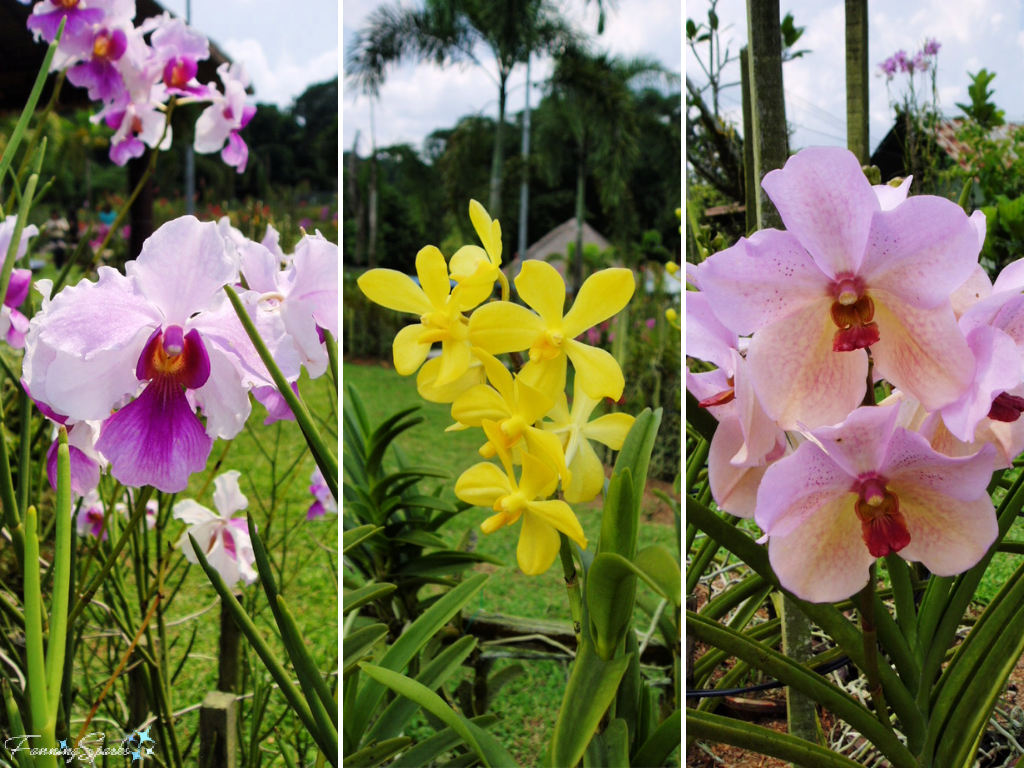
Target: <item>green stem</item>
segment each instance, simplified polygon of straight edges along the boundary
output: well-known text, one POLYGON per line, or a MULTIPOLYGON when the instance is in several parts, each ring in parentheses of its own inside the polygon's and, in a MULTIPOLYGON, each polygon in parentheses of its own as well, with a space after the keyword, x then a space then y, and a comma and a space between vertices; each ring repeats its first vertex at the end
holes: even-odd
POLYGON ((870 696, 879 722, 891 731, 892 727, 879 676, 877 635, 875 621, 875 594, 876 564, 871 563, 868 582, 860 593, 860 621, 864 647, 864 671, 870 696))
POLYGON ((581 648, 582 638, 582 593, 578 573, 572 555, 568 537, 563 533, 559 531, 560 543, 559 554, 568 596, 577 648, 581 648))
MULTIPOLYGON (((41 592, 39 562, 39 544, 37 534, 37 515, 34 506, 26 510, 24 589, 26 628, 26 647, 28 690, 32 730, 40 735, 39 747, 45 748, 56 748, 54 734, 55 730, 48 704, 46 665, 44 655, 44 643, 42 623, 43 603, 41 592)), ((36 765, 56 767, 55 755, 37 757, 36 765)))
POLYGON ((331 374, 335 385, 337 391, 339 381, 338 356, 337 343, 330 331, 324 329, 323 334, 328 355, 331 374))
POLYGON ((333 496, 337 499, 338 460, 328 447, 314 424, 312 417, 301 398, 296 395, 273 358, 244 305, 232 286, 225 286, 225 290, 242 324, 261 359, 270 373, 279 392, 283 396, 296 418, 316 461, 333 496))
POLYGON ((49 711, 52 717, 56 717, 60 697, 67 639, 67 626, 70 583, 71 543, 71 498, 70 457, 67 430, 63 425, 59 428, 57 456, 57 482, 55 511, 56 521, 56 533, 54 557, 54 578, 50 609, 49 638, 46 656, 46 673, 49 711))

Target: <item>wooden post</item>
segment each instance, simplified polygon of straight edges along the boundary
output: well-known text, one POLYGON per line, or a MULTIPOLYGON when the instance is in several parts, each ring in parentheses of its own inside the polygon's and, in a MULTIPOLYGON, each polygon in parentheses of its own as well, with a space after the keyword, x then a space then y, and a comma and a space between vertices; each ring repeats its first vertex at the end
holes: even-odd
POLYGON ((237 760, 237 745, 236 730, 237 704, 234 694, 211 690, 206 696, 201 707, 199 727, 200 731, 199 762, 200 768, 235 768, 237 760))
POLYGON ((757 194, 758 184, 755 179, 754 154, 754 133, 753 128, 749 65, 749 54, 748 49, 745 45, 740 51, 740 62, 743 126, 743 162, 745 201, 745 220, 746 232, 749 233, 757 228, 757 194))
MULTIPOLYGON (((783 166, 788 158, 788 143, 782 71, 780 13, 779 0, 747 0, 749 77, 751 94, 755 179, 757 183, 757 228, 784 228, 781 218, 760 184, 766 174, 783 166)), ((804 662, 811 657, 810 621, 788 598, 784 598, 781 611, 783 652, 795 661, 804 662)), ((787 687, 787 720, 790 734, 812 742, 817 742, 817 718, 815 702, 787 687)))
POLYGON ((869 125, 868 22, 867 0, 845 0, 846 52, 847 136, 848 147, 857 157, 862 166, 870 162, 869 125))

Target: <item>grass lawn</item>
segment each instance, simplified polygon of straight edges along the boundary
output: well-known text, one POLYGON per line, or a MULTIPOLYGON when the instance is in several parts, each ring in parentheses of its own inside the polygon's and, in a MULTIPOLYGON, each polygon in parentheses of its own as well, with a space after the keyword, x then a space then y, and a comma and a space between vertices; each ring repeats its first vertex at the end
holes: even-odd
MULTIPOLYGON (((315 465, 296 422, 289 421, 263 426, 266 411, 256 402, 245 429, 232 441, 215 441, 206 472, 193 474, 188 490, 176 496, 176 500, 191 498, 214 510, 212 478, 232 468, 241 471, 239 482, 273 562, 280 568, 274 576, 320 669, 337 669, 338 655, 337 515, 329 515, 307 522, 304 516, 313 499, 307 487, 315 465)), ((171 708, 176 711, 201 702, 207 692, 216 688, 220 624, 217 594, 201 568, 189 567, 183 586, 166 612, 169 667, 173 671, 183 657, 194 629, 196 633, 188 658, 171 690, 171 708), (206 608, 211 609, 196 618, 186 618, 206 608)), ((304 375, 298 386, 306 403, 322 424, 328 444, 336 444, 336 400, 329 374, 311 382, 304 375)), ((280 659, 287 660, 261 586, 239 583, 242 601, 280 659)), ((94 678, 102 670, 89 658, 91 690, 76 701, 73 718, 83 718, 106 677, 94 678)), ((198 728, 198 710, 183 715, 177 722, 177 734, 182 751, 198 728)), ((138 627, 141 617, 129 560, 124 577, 133 626, 138 627)), ((281 765, 273 731, 256 742, 265 749, 263 765, 281 765)), ((264 728, 268 728, 286 706, 283 696, 274 690, 264 728)), ((185 525, 171 519, 164 530, 164 541, 176 542, 185 525)), ((240 645, 256 670, 263 666, 243 636, 240 645)), ((196 743, 184 764, 197 764, 199 747, 196 743)), ((102 708, 96 724, 109 729, 102 708)), ((80 674, 83 652, 76 659, 76 675, 80 674)), ((249 721, 245 719, 245 741, 249 741, 249 721)), ((252 693, 252 680, 245 684, 245 692, 252 693)), ((249 718, 247 700, 242 711, 249 718)), ((100 640, 94 648, 106 648, 100 640)), ((79 650, 91 654, 90 646, 79 650)))
MULTIPOLYGON (((479 429, 445 433, 444 429, 452 423, 449 406, 424 402, 416 392, 415 377, 400 377, 392 368, 381 365, 343 364, 343 385, 357 389, 373 427, 401 409, 421 404, 423 422, 404 433, 397 442, 412 464, 430 464, 442 467, 452 474, 442 493, 452 500, 455 477, 481 459, 477 450, 484 440, 479 429)), ((499 558, 504 566, 478 565, 478 569, 492 575, 468 609, 469 614, 479 611, 524 617, 563 620, 570 625, 568 602, 561 570, 557 563, 541 577, 527 577, 518 570, 516 558, 519 525, 486 536, 479 531, 479 524, 494 512, 474 507, 447 524, 441 534, 454 545, 469 528, 477 534, 476 551, 499 558)), ((489 710, 502 719, 491 730, 524 768, 539 764, 557 717, 569 671, 568 664, 558 661, 522 661, 526 673, 507 683, 489 710)), ((674 527, 650 519, 653 508, 647 508, 640 532, 639 547, 660 543, 676 551, 674 527)), ((597 544, 601 521, 600 496, 595 502, 575 508, 590 545, 597 544)), ((406 733, 418 741, 434 731, 420 718, 406 733)), ((636 625, 646 628, 650 620, 637 608, 636 625)), ((512 661, 498 660, 495 671, 512 661)), ((462 678, 456 677, 449 690, 462 678)))

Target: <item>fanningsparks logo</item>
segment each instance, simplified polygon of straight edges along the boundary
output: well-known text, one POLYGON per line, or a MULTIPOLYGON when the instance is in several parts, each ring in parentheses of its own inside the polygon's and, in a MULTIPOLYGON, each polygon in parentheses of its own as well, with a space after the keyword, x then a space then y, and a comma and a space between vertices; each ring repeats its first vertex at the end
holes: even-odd
POLYGON ((17 758, 18 753, 24 752, 32 756, 52 755, 64 758, 68 765, 76 758, 79 762, 94 763, 97 757, 120 755, 130 756, 133 766, 137 761, 141 762, 154 753, 155 742, 150 735, 151 726, 143 730, 137 730, 125 735, 118 742, 111 742, 107 735, 101 732, 91 733, 84 737, 74 746, 67 740, 60 740, 56 748, 46 748, 33 745, 33 740, 38 740, 41 736, 37 734, 21 735, 5 739, 5 746, 10 753, 17 758))

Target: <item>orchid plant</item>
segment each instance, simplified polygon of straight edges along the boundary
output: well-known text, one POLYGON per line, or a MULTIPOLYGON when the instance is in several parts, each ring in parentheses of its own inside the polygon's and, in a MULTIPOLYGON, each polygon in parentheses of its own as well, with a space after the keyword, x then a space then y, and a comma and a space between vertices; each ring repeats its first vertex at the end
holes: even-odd
MULTIPOLYGON (((25 133, 51 67, 103 103, 98 119, 133 120, 133 130, 115 135, 111 158, 120 163, 136 152, 131 142, 145 134, 149 112, 163 113, 161 135, 169 139, 166 118, 177 99, 202 99, 213 103, 196 137, 218 136, 228 162, 244 168, 244 143, 237 133, 252 115, 244 103, 245 79, 241 69, 222 70, 227 96, 195 81, 196 62, 208 56, 207 40, 167 14, 133 29, 134 3, 128 0, 38 2, 28 25, 50 45, 27 106, 0 159, 0 174, 13 178, 12 203, 0 209, 0 296, 0 331, 8 346, 0 352, 0 506, 22 593, 3 588, 0 630, 7 669, 2 684, 7 728, 0 755, 8 764, 51 766, 96 754, 97 724, 115 724, 133 749, 103 753, 158 757, 166 765, 188 765, 212 746, 187 741, 173 685, 189 658, 196 631, 183 655, 168 638, 168 613, 193 563, 199 566, 223 605, 222 633, 236 626, 251 648, 241 657, 248 685, 257 677, 260 706, 244 713, 255 736, 265 727, 271 680, 284 708, 276 725, 295 754, 338 765, 337 705, 330 660, 314 661, 291 610, 282 577, 288 536, 273 519, 280 489, 275 452, 260 449, 271 465, 274 495, 258 529, 252 514, 233 516, 250 506, 235 468, 220 472, 231 441, 244 429, 252 411, 250 396, 266 406, 270 421, 295 421, 306 443, 286 474, 289 484, 310 456, 318 469, 310 493, 319 512, 336 509, 338 461, 323 432, 329 416, 316 420, 300 394, 299 382, 324 377, 337 393, 338 249, 318 233, 305 234, 291 255, 282 253, 271 230, 261 245, 226 225, 183 216, 159 227, 122 271, 103 266, 71 285, 39 278, 15 266, 33 247, 38 228, 27 223, 40 194, 39 175, 47 144, 43 119, 30 139, 25 133), (258 628, 253 619, 269 604, 271 620, 258 628), (201 501, 211 483, 214 512, 201 501), (217 440, 224 441, 216 462, 209 459, 217 440), (20 150, 24 175, 11 170, 20 150), (274 632, 286 658, 266 640, 274 632), (25 638, 20 650, 10 642, 16 631, 25 638)), ((245 697, 237 680, 220 683, 235 712, 245 697)), ((260 746, 254 737, 248 759, 258 761, 260 746)))
MULTIPOLYGON (((501 227, 477 201, 470 201, 469 214, 481 244, 463 246, 447 260, 437 247, 425 246, 416 257, 417 281, 395 270, 369 269, 357 282, 370 301, 416 318, 394 336, 394 369, 403 376, 416 375, 416 389, 427 402, 451 404, 452 430, 481 430, 481 462, 462 470, 453 487, 461 508, 405 488, 434 473, 423 467, 407 467, 398 453, 398 471, 390 475, 381 466, 389 441, 410 426, 409 411, 398 413, 373 432, 354 391, 351 418, 346 414, 345 517, 352 567, 369 578, 346 593, 347 628, 361 605, 386 598, 373 610, 387 620, 386 601, 398 589, 404 606, 413 605, 421 584, 407 580, 422 570, 399 555, 413 545, 442 547, 423 558, 459 571, 484 556, 450 551, 432 532, 471 505, 493 511, 480 527, 486 535, 517 527, 517 564, 524 574, 541 578, 559 561, 567 592, 568 616, 576 639, 575 658, 545 764, 570 767, 597 758, 611 765, 663 765, 679 745, 678 664, 670 671, 673 685, 663 696, 641 672, 638 633, 631 622, 638 578, 660 598, 647 639, 664 623, 666 641, 678 661, 681 576, 677 559, 659 544, 637 552, 641 497, 662 411, 592 416, 602 400, 621 398, 625 380, 615 356, 588 342, 587 332, 622 311, 637 285, 631 269, 610 267, 584 281, 567 311, 566 283, 553 267, 542 261, 525 260, 513 283, 523 304, 513 301, 501 260, 501 227), (601 537, 589 541, 572 507, 604 494, 601 537), (590 441, 620 451, 610 482, 590 441), (565 391, 573 369, 571 401, 565 391)), ((417 705, 443 721, 484 765, 515 765, 503 745, 482 729, 493 720, 457 713, 434 691, 474 649, 477 640, 467 634, 440 653, 430 639, 482 588, 486 573, 460 581, 438 580, 451 588, 399 634, 382 624, 363 626, 344 635, 346 648, 355 647, 345 684, 344 750, 352 765, 397 755, 406 764, 424 764, 452 746, 452 742, 414 744, 398 735, 417 705), (409 701, 377 711, 386 687, 409 701)), ((478 670, 476 688, 488 685, 478 670)))
POLYGON ((1024 261, 1008 265, 993 283, 977 262, 985 237, 985 218, 939 196, 908 195, 910 181, 873 187, 851 151, 817 146, 800 151, 762 183, 787 229, 765 229, 687 266, 688 444, 687 479, 688 633, 712 650, 693 662, 692 694, 701 700, 687 715, 690 738, 723 741, 806 765, 860 765, 822 745, 711 714, 717 702, 712 689, 733 689, 753 667, 819 703, 867 739, 873 754, 898 767, 972 765, 1007 677, 1024 649, 1019 623, 1024 604, 1024 568, 1019 568, 964 633, 965 613, 996 551, 1007 551, 1009 528, 1024 505, 1024 481, 1015 464, 1024 449, 1024 362, 1019 322, 1024 261), (757 620, 759 609, 777 592, 787 596, 828 636, 831 647, 803 664, 777 652, 778 619, 757 620), (842 654, 862 672, 872 706, 857 701, 831 680, 813 673, 842 654), (740 558, 744 575, 721 594, 705 596, 697 586, 722 549, 740 558), (712 683, 716 668, 732 656, 737 666, 712 683), (888 584, 880 585, 875 565, 883 557, 888 584), (853 607, 859 616, 859 628, 845 613, 853 607))

